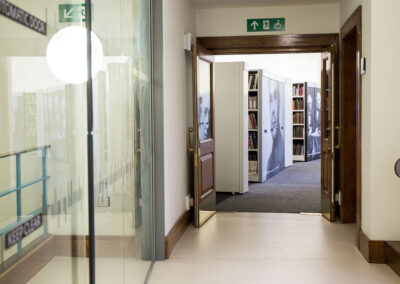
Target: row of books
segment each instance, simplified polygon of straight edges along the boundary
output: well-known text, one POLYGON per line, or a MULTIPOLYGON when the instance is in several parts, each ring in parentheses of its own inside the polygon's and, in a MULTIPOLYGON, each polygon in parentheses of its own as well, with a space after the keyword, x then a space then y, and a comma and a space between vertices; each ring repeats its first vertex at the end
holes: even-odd
POLYGON ((256 153, 249 153, 248 159, 248 170, 250 174, 257 174, 258 172, 258 157, 256 153))
POLYGON ((298 113, 294 113, 293 116, 293 123, 296 124, 304 124, 304 112, 296 112, 298 113))
POLYGON ((296 110, 303 110, 304 108, 304 100, 302 99, 294 99, 293 102, 293 109, 296 110))
POLYGON ((256 161, 248 161, 248 168, 249 174, 257 174, 258 172, 258 162, 256 161))
POLYGON ((304 144, 300 143, 294 143, 293 146, 293 155, 304 155, 304 144))
POLYGON ((304 85, 293 85, 293 96, 296 97, 304 96, 304 85))
POLYGON ((248 99, 248 108, 251 109, 257 109, 258 107, 258 97, 254 96, 250 97, 248 99))
POLYGON ((248 149, 258 149, 258 140, 257 133, 255 132, 250 132, 248 138, 248 149))
POLYGON ((248 84, 249 90, 254 90, 258 89, 258 81, 259 77, 258 73, 253 73, 249 74, 249 80, 248 84))
POLYGON ((293 137, 296 138, 304 138, 304 126, 294 126, 293 129, 293 137))
POLYGON ((251 129, 257 129, 258 127, 257 121, 257 117, 256 113, 249 113, 248 116, 248 128, 251 129))

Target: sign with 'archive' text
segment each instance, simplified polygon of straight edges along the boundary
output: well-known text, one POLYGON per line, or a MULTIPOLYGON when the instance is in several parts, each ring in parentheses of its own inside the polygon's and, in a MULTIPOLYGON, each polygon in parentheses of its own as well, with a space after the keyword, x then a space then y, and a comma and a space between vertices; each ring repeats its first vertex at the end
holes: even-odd
POLYGON ((247 32, 257 32, 276 31, 285 31, 285 18, 265 18, 263 19, 247 19, 247 32))
POLYGON ((85 22, 86 20, 86 5, 84 4, 60 4, 59 7, 59 21, 60 23, 65 22, 85 22))

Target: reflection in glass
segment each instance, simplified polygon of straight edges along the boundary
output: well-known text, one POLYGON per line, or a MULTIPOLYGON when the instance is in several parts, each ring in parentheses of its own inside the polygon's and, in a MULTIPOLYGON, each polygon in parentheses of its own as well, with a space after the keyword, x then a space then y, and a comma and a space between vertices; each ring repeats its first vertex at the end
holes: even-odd
POLYGON ((201 59, 199 61, 199 140, 203 141, 211 138, 211 112, 210 114, 211 108, 211 64, 201 59))
MULTIPOLYGON (((49 67, 46 50, 52 37, 58 32, 72 25, 84 31, 86 24, 83 20, 68 23, 59 21, 59 1, 39 1, 13 0, 14 4, 47 22, 48 35, 44 36, 0 15, 0 157, 6 153, 17 152, 0 160, 0 277, 13 264, 32 250, 51 247, 45 254, 53 253, 51 260, 31 279, 25 279, 20 283, 47 284, 88 284, 88 256, 86 251, 88 231, 87 114, 87 85, 83 83, 86 78, 86 70, 79 69, 72 77, 79 75, 77 81, 55 75, 49 67), (43 225, 20 242, 8 248, 4 246, 5 235, 24 220, 42 213, 43 225), (49 177, 20 190, 21 195, 15 192, 6 195, 8 190, 39 180, 44 175, 49 177)), ((95 178, 96 210, 96 283, 143 283, 149 270, 153 256, 151 201, 152 197, 151 104, 151 90, 150 13, 149 0, 127 0, 121 1, 93 0, 93 28, 104 48, 104 57, 100 58, 99 70, 93 82, 95 178)), ((75 4, 81 7, 82 1, 65 0, 62 4, 75 4)), ((86 48, 81 55, 86 60, 86 48)), ((69 68, 62 69, 71 75, 69 68)))
MULTIPOLYGON (((71 85, 59 80, 51 71, 46 60, 46 50, 51 38, 60 30, 72 25, 85 27, 85 22, 59 23, 58 18, 59 9, 57 1, 35 1, 13 0, 12 3, 47 22, 47 35, 40 34, 0 15, 0 154, 16 153, 0 160, 0 277, 12 265, 22 257, 33 250, 52 247, 57 242, 57 250, 46 250, 45 254, 53 253, 52 257, 43 269, 32 278, 29 283, 54 284, 86 283, 88 276, 87 260, 84 242, 87 234, 87 193, 86 182, 87 178, 86 109, 86 84, 71 85), (3 245, 6 234, 26 220, 42 213, 42 225, 18 243, 7 248, 3 245), (18 186, 30 185, 5 196, 7 191, 18 186)), ((75 2, 67 0, 62 3, 70 4, 75 2)), ((23 279, 21 284, 30 279, 23 279)))
POLYGON ((144 283, 151 264, 153 253, 151 212, 152 180, 151 115, 151 58, 149 20, 150 6, 148 0, 127 0, 123 1, 93 0, 93 32, 98 35, 104 48, 104 57, 103 64, 93 82, 94 120, 94 163, 96 186, 95 190, 96 200, 95 208, 96 240, 96 284, 107 284, 144 283), (113 11, 113 21, 109 21, 108 11, 113 11))

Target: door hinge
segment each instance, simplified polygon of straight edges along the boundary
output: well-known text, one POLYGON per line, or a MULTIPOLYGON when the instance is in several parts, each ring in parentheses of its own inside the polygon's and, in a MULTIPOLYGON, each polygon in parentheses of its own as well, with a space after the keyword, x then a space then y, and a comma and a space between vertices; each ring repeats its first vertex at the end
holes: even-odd
POLYGON ((198 156, 197 152, 195 153, 194 154, 194 166, 197 167, 198 163, 198 156))
POLYGON ((336 193, 335 196, 335 202, 338 202, 340 207, 341 203, 341 191, 338 192, 340 193, 336 193))

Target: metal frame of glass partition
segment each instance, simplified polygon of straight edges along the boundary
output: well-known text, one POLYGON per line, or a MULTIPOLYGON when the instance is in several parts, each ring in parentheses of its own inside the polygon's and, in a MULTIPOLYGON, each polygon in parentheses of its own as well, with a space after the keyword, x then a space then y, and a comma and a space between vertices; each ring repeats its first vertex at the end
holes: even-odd
POLYGON ((93 145, 93 98, 92 75, 92 51, 91 47, 92 17, 91 0, 85 0, 86 10, 87 45, 87 69, 88 73, 87 92, 87 131, 88 159, 88 211, 89 220, 88 218, 89 234, 89 280, 90 284, 95 284, 95 209, 94 205, 95 199, 94 194, 94 168, 93 145))
MULTIPOLYGON (((152 140, 153 158, 153 168, 151 189, 152 199, 151 233, 152 239, 152 262, 146 280, 146 284, 148 280, 153 267, 156 256, 161 250, 164 254, 164 242, 160 247, 160 241, 156 246, 156 238, 164 240, 164 228, 160 229, 161 226, 164 227, 164 207, 155 213, 156 208, 155 203, 159 204, 163 202, 164 197, 156 199, 154 187, 155 183, 155 172, 163 177, 163 165, 160 169, 155 167, 155 154, 159 157, 163 156, 163 142, 161 142, 161 151, 154 150, 156 147, 160 148, 160 144, 155 146, 154 137, 159 135, 163 136, 163 131, 158 128, 157 135, 154 131, 155 124, 162 125, 162 117, 155 118, 155 105, 157 110, 162 110, 162 85, 158 92, 161 96, 161 102, 154 102, 154 47, 153 40, 155 29, 157 29, 157 36, 160 36, 162 42, 162 24, 155 27, 153 14, 156 11, 162 15, 162 1, 158 0, 150 0, 149 22, 151 33, 150 37, 151 55, 151 94, 152 108, 151 121, 153 135, 152 140)), ((85 0, 86 10, 87 44, 87 68, 88 72, 87 91, 87 119, 88 167, 88 195, 89 249, 89 283, 93 284, 97 283, 95 277, 96 273, 95 230, 95 195, 94 166, 93 123, 93 93, 91 36, 92 28, 92 6, 91 0, 85 0)), ((157 183, 158 193, 163 193, 164 178, 162 181, 157 183)), ((160 50, 156 53, 162 57, 162 44, 160 50)), ((162 79, 162 64, 161 66, 161 77, 162 79)), ((158 60, 160 65, 163 60, 158 60)))

